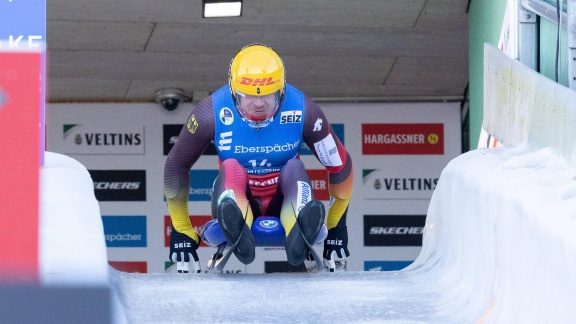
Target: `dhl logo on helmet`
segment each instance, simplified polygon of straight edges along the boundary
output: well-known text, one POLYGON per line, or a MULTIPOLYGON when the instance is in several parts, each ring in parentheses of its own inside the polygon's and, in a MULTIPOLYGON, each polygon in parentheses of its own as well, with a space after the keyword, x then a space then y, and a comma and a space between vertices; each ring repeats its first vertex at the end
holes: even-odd
POLYGON ((277 83, 281 81, 279 80, 273 80, 273 77, 263 78, 259 78, 255 79, 246 77, 241 77, 241 79, 239 83, 243 85, 255 86, 259 86, 272 85, 277 83))

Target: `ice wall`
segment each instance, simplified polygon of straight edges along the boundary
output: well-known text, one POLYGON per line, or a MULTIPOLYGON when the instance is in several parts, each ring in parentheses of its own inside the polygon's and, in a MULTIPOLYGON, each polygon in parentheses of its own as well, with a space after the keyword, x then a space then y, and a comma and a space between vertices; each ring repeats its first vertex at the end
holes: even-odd
POLYGON ((100 285, 108 283, 108 268, 106 248, 102 222, 98 202, 94 196, 93 183, 89 173, 83 165, 77 161, 64 155, 51 152, 45 152, 45 165, 40 168, 40 231, 39 235, 40 245, 40 278, 43 285, 71 284, 100 285))
MULTIPOLYGON (((40 210, 39 233, 39 271, 41 286, 54 288, 63 287, 110 287, 110 317, 114 323, 118 324, 127 322, 125 313, 118 298, 115 287, 111 285, 103 227, 99 206, 94 194, 92 179, 86 168, 79 162, 67 156, 51 152, 45 152, 45 163, 40 169, 40 210)), ((98 322, 96 318, 85 322, 98 322)), ((100 309, 101 305, 93 305, 96 309, 100 309)))
POLYGON ((576 171, 550 148, 533 151, 524 146, 471 151, 451 161, 442 174, 429 207, 422 252, 415 262, 403 271, 419 276, 429 283, 422 289, 439 291, 443 300, 436 310, 454 322, 469 323, 480 321, 491 323, 570 323, 573 317, 571 308, 576 296, 576 238, 573 233, 576 228, 576 171))
POLYGON ((485 44, 484 51, 484 100, 483 127, 490 135, 494 136, 505 145, 527 144, 534 149, 553 147, 572 167, 576 167, 576 92, 543 76, 519 62, 510 58, 497 48, 489 44, 485 44))
POLYGON ((576 297, 576 239, 573 233, 576 228, 576 104, 576 92, 554 82, 510 58, 493 46, 486 44, 484 50, 484 129, 506 146, 495 149, 481 149, 469 152, 451 161, 443 171, 429 207, 422 252, 415 262, 405 270, 429 278, 431 286, 426 289, 442 291, 445 306, 439 310, 456 321, 469 322, 473 320, 498 323, 572 323, 571 308, 576 297))

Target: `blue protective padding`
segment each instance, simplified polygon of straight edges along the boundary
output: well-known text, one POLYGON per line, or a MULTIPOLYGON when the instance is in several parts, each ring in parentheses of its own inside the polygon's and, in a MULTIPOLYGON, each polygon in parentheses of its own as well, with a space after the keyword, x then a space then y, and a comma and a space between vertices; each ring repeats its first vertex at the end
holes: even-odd
MULTIPOLYGON (((286 237, 285 232, 280 222, 278 217, 270 216, 260 216, 253 222, 251 230, 254 237, 256 246, 263 247, 284 247, 286 237)), ((223 235, 216 219, 212 219, 204 225, 201 235, 202 240, 208 245, 213 247, 217 247, 223 244, 226 244, 226 240, 223 235)), ((327 238, 327 229, 324 224, 314 244, 321 244, 327 238)))
POLYGON ((213 247, 217 247, 221 245, 226 243, 226 239, 224 237, 218 224, 217 219, 212 219, 206 223, 203 227, 201 237, 204 242, 208 245, 213 247))
POLYGON ((285 232, 280 222, 279 218, 270 216, 261 216, 254 221, 252 225, 252 233, 255 239, 256 246, 284 246, 286 237, 285 232))
POLYGON ((326 225, 324 223, 319 233, 317 238, 313 244, 314 245, 316 245, 323 244, 326 239, 328 234, 328 230, 326 225))

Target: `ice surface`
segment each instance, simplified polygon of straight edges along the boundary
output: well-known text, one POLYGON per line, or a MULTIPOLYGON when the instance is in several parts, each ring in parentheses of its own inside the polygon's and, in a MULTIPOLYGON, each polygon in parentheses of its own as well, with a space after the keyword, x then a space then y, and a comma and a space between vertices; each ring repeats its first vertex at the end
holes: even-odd
POLYGON ((416 261, 403 271, 272 274, 130 274, 117 271, 108 266, 101 221, 89 176, 81 166, 62 155, 47 154, 41 180, 41 273, 44 285, 73 284, 108 284, 116 294, 114 322, 147 323, 266 322, 357 323, 571 323, 573 302, 576 298, 576 212, 576 170, 569 166, 550 149, 532 151, 525 147, 473 150, 451 161, 442 174, 429 206, 422 251, 416 261), (71 238, 77 240, 75 245, 68 244, 71 238))
POLYGON ((231 322, 264 323, 282 322, 293 323, 389 322, 394 323, 447 323, 446 318, 439 317, 435 309, 438 299, 438 293, 421 290, 421 285, 411 274, 399 272, 359 272, 268 274, 205 274, 193 275, 171 274, 129 274, 112 270, 112 277, 128 310, 130 323, 227 323, 231 322))

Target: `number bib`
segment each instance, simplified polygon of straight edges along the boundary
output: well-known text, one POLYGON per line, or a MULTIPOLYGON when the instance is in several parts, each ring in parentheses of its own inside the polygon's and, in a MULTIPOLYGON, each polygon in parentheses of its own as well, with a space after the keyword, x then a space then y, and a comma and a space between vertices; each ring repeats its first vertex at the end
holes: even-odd
POLYGON ((221 161, 231 158, 236 159, 246 170, 248 174, 257 175, 264 175, 275 172, 279 172, 288 160, 298 157, 302 140, 304 117, 304 97, 303 93, 287 84, 285 96, 283 104, 270 123, 264 127, 257 129, 250 126, 243 119, 236 109, 227 85, 212 94, 215 119, 215 132, 214 143, 221 161))

